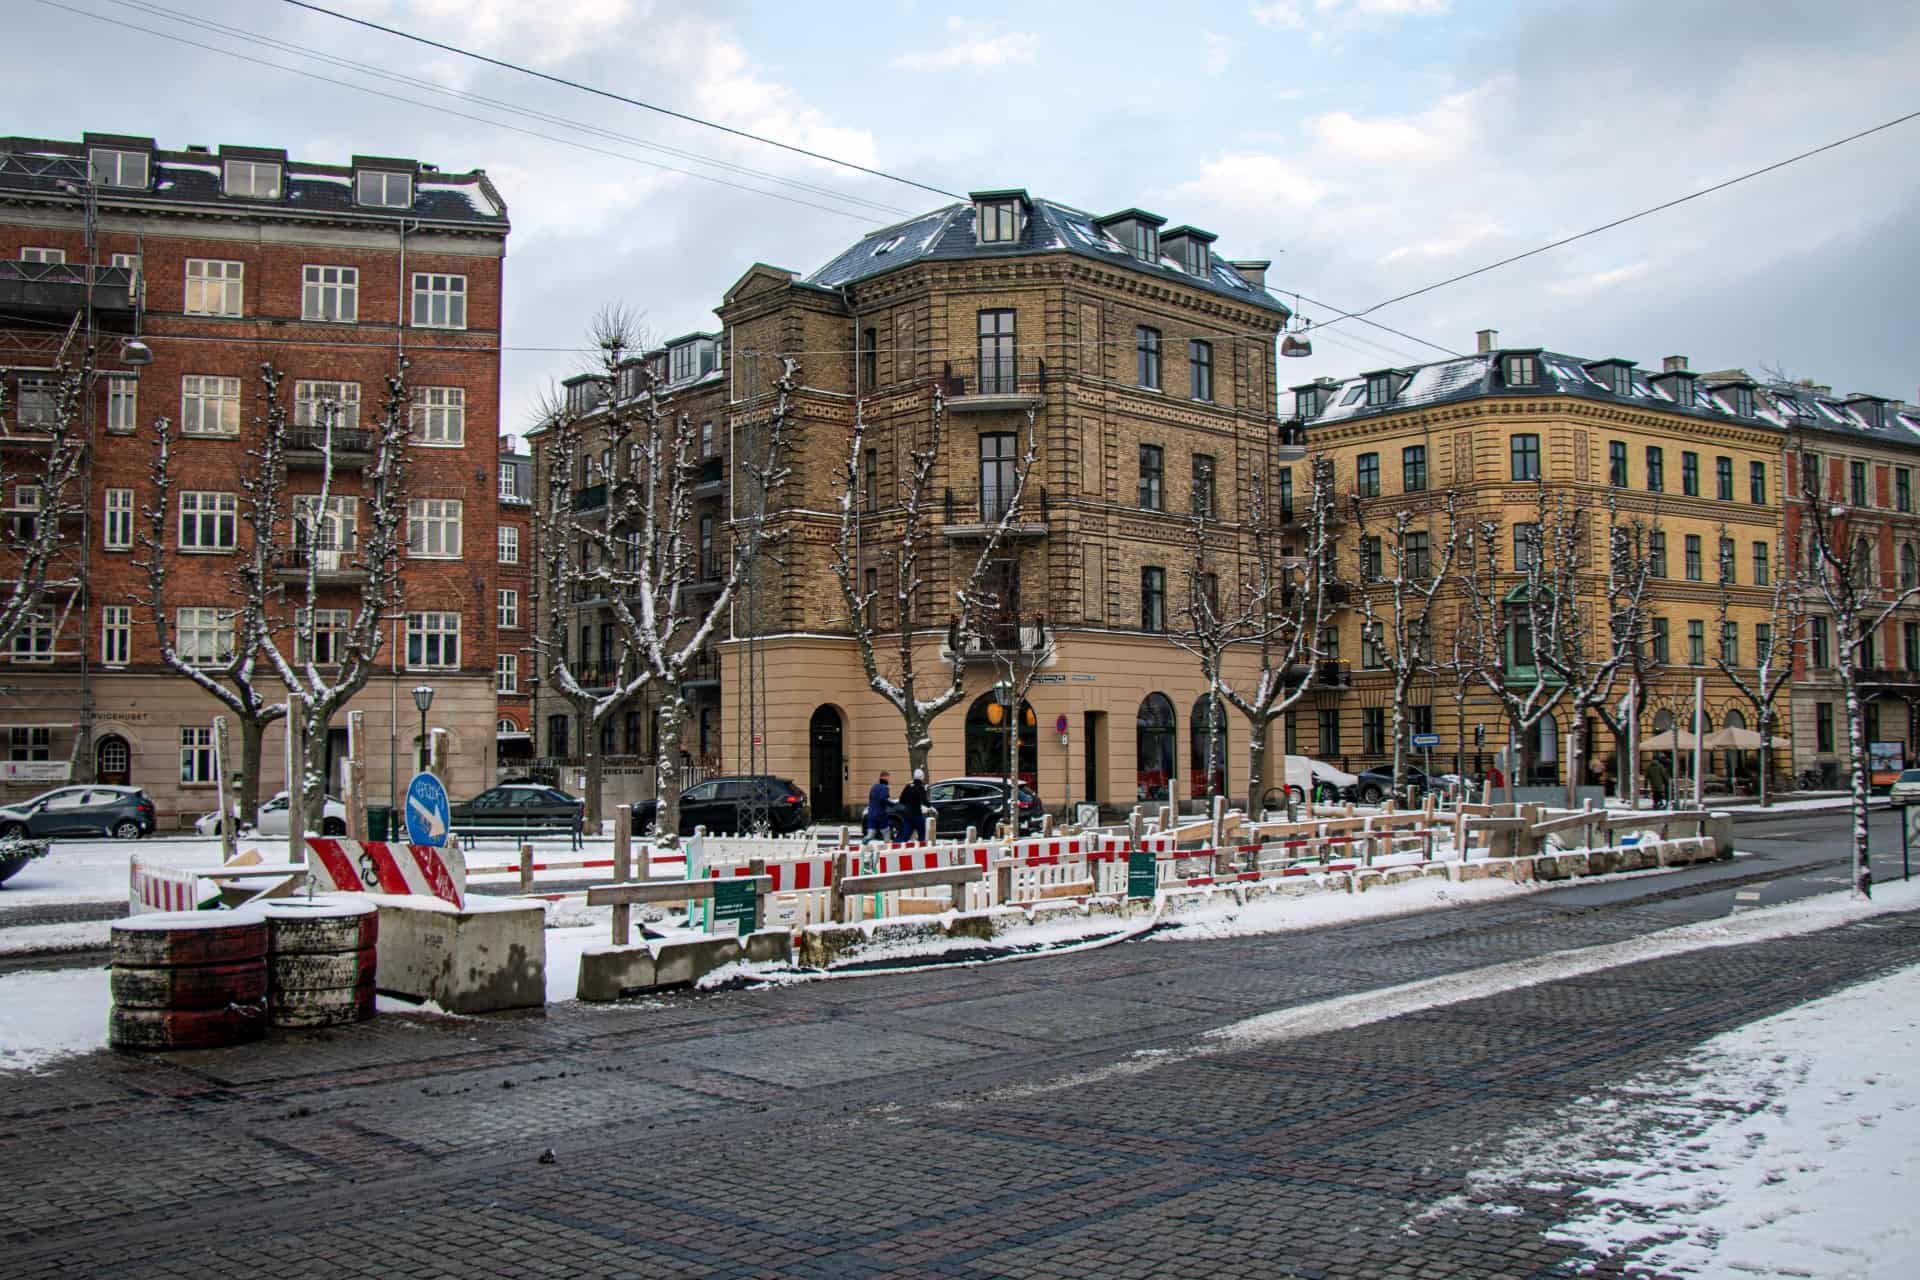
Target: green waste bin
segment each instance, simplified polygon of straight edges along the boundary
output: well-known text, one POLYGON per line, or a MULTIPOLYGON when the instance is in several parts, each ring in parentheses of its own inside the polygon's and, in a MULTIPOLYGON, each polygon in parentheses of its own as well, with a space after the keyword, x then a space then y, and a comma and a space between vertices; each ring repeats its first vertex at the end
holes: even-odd
POLYGON ((368 839, 372 842, 384 842, 388 840, 394 812, 392 806, 378 806, 370 805, 367 809, 368 839))

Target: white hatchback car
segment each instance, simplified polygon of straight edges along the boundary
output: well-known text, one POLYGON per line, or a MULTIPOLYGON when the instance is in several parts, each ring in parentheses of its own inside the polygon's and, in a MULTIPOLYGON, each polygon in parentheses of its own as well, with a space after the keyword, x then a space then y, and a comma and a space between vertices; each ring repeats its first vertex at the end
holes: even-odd
MULTIPOLYGON (((287 792, 282 791, 260 806, 252 829, 259 836, 286 836, 289 826, 289 802, 287 792)), ((320 834, 334 836, 344 836, 347 830, 345 805, 341 800, 330 795, 325 798, 320 834)), ((216 811, 207 813, 196 821, 195 829, 201 836, 210 838, 220 835, 220 814, 216 811)), ((235 817, 240 816, 237 806, 233 811, 235 817)))

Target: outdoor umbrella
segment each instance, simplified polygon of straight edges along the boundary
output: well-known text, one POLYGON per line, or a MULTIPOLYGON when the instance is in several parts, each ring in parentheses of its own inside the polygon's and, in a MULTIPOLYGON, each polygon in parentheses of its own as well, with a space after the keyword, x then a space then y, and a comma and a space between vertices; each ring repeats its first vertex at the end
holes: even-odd
POLYGON ((1712 750, 1728 749, 1744 751, 1761 750, 1765 744, 1761 734, 1751 729, 1728 726, 1709 734, 1703 741, 1703 747, 1712 750))
POLYGON ((1670 729, 1642 739, 1638 745, 1642 753, 1651 751, 1666 752, 1676 750, 1692 751, 1695 743, 1695 735, 1688 731, 1677 729, 1670 729))

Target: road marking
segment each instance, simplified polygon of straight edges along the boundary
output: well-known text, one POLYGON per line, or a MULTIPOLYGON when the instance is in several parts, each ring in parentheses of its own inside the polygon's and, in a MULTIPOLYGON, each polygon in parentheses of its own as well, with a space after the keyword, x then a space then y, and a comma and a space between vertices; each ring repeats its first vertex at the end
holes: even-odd
POLYGON ((1759 887, 1738 890, 1735 894, 1735 902, 1731 909, 1729 914, 1739 914, 1759 909, 1762 897, 1759 887))

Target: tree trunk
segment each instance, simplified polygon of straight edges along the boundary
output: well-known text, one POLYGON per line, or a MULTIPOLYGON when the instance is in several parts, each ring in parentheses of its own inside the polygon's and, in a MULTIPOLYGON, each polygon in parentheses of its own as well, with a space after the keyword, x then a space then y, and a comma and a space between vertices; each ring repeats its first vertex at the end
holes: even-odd
MULTIPOLYGON (((263 753, 264 722, 255 717, 240 717, 241 743, 239 806, 242 821, 250 824, 256 821, 260 802, 260 775, 263 753)), ((229 821, 229 817, 223 814, 222 823, 229 821)), ((222 796, 221 801, 224 806, 229 799, 222 796)), ((291 796, 292 786, 289 782, 289 791, 291 796)))
MULTIPOLYGON (((908 756, 910 773, 914 770, 926 770, 930 768, 931 743, 929 722, 917 714, 907 714, 906 719, 908 756)), ((910 699, 914 696, 909 688, 907 695, 910 699)))
POLYGON ((1464 779, 1466 775, 1464 766, 1466 731, 1465 716, 1465 697, 1456 697, 1456 711, 1457 729, 1455 771, 1457 777, 1464 779))
POLYGON ((586 772, 583 825, 585 834, 596 835, 601 834, 603 815, 604 756, 598 748, 598 728, 589 713, 585 720, 585 756, 586 772))
POLYGON ((1771 801, 1771 787, 1770 783, 1773 758, 1772 730, 1773 717, 1770 707, 1762 710, 1757 718, 1762 739, 1762 746, 1759 752, 1758 769, 1759 803, 1762 808, 1770 807, 1771 801))
POLYGON ((662 696, 656 710, 656 719, 659 727, 656 766, 656 789, 657 803, 656 832, 662 842, 670 844, 676 842, 678 833, 680 784, 677 775, 684 716, 684 703, 677 693, 669 693, 662 696))
MULTIPOLYGON (((1267 725, 1257 718, 1250 717, 1248 730, 1249 748, 1249 788, 1248 813, 1259 813, 1265 801, 1262 784, 1265 779, 1265 765, 1267 725)), ((1283 797, 1285 792, 1284 765, 1282 772, 1283 797)))
POLYGON ((1848 720, 1848 733, 1852 748, 1851 772, 1852 850, 1852 879, 1854 897, 1871 898, 1872 877, 1868 849, 1868 779, 1864 720, 1854 672, 1843 672, 1848 720))
POLYGON ((1584 762, 1584 747, 1586 716, 1584 710, 1576 709, 1572 730, 1568 737, 1567 756, 1567 786, 1568 808, 1579 808, 1577 791, 1582 776, 1581 769, 1584 762))
POLYGON ((1400 797, 1400 791, 1405 783, 1406 751, 1405 730, 1405 703, 1407 692, 1404 682, 1398 682, 1395 691, 1392 723, 1393 745, 1393 784, 1396 802, 1400 797))

